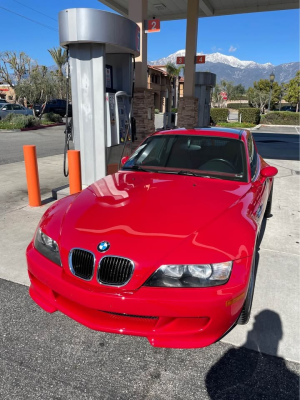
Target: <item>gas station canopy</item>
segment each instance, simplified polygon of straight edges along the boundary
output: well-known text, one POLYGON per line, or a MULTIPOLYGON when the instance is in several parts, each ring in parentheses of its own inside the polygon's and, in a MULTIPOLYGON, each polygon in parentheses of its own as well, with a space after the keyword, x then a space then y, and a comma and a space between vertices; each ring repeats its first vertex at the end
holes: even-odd
MULTIPOLYGON (((199 7, 198 16, 203 17, 218 16, 249 13, 295 9, 299 8, 299 0, 215 0, 199 0, 199 7)), ((157 18, 163 21, 166 20, 187 19, 187 6, 188 0, 148 0, 148 19, 157 18)), ((129 0, 100 0, 100 2, 106 5, 114 10, 124 16, 128 16, 128 8, 129 0)))

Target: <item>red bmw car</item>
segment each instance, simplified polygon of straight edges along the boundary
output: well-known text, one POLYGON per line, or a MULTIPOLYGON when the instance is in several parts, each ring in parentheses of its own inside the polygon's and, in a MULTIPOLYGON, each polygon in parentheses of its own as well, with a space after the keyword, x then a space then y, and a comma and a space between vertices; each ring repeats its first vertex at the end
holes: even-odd
POLYGON ((263 217, 271 213, 273 179, 278 170, 268 165, 258 154, 250 131, 216 128, 202 128, 190 130, 181 129, 155 133, 147 138, 131 156, 123 159, 121 170, 96 182, 81 192, 58 201, 46 211, 27 250, 28 271, 31 282, 30 293, 33 300, 46 311, 52 313, 58 310, 91 329, 114 333, 143 336, 154 346, 180 348, 204 347, 217 341, 236 325, 247 323, 250 315, 256 275, 256 247, 263 217))

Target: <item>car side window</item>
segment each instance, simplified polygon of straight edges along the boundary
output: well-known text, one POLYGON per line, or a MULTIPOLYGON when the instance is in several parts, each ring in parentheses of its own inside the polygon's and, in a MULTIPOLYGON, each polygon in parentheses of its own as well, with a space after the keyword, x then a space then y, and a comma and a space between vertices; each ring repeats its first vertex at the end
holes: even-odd
POLYGON ((12 105, 9 104, 5 106, 6 108, 6 110, 12 110, 12 105))
POLYGON ((13 110, 20 110, 21 109, 20 105, 13 105, 12 108, 13 106, 13 110))
POLYGON ((251 179, 253 179, 255 177, 257 169, 257 154, 253 140, 252 136, 250 133, 247 140, 247 142, 249 157, 251 173, 251 179))

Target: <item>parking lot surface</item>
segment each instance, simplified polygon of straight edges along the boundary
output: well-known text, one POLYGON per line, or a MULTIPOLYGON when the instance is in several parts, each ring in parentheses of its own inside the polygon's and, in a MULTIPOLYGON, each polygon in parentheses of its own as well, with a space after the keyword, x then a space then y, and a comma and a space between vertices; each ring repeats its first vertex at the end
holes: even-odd
MULTIPOLYGON (((43 157, 61 154, 63 154, 65 137, 64 132, 65 126, 58 126, 56 127, 50 127, 45 129, 17 132, 0 132, 0 165, 22 161, 24 160, 23 155, 23 145, 36 145, 37 153, 37 157, 43 157)), ((71 146, 72 149, 72 142, 70 142, 71 146)))
POLYGON ((0 399, 8 400, 39 399, 123 399, 149 399, 153 400, 176 399, 282 399, 299 399, 300 324, 299 301, 299 218, 300 214, 299 193, 299 135, 284 131, 266 132, 262 129, 254 133, 259 152, 273 165, 278 168, 279 173, 275 180, 272 216, 264 224, 260 246, 258 272, 251 319, 247 326, 238 326, 219 342, 204 349, 180 350, 153 348, 145 338, 116 335, 92 331, 59 313, 48 314, 39 308, 28 296, 28 278, 26 270, 25 249, 32 237, 37 223, 51 200, 51 189, 67 182, 62 173, 62 155, 44 156, 38 160, 42 193, 45 204, 40 208, 29 208, 27 201, 24 165, 22 161, 0 165, 0 240, 2 245, 0 263, 0 399))
MULTIPOLYGON (((154 348, 144 338, 116 335, 92 331, 59 313, 49 315, 32 302, 28 295, 27 287, 0 279, 1 324, 0 351, 0 399, 5 400, 59 400, 128 400, 156 400, 235 399, 296 400, 299 392, 299 364, 285 361, 281 358, 265 355, 259 352, 236 347, 220 342, 203 349, 182 350, 154 348)), ((249 334, 248 341, 254 341, 258 332, 254 330, 249 334)), ((276 338, 270 338, 271 341, 276 348, 276 338)))

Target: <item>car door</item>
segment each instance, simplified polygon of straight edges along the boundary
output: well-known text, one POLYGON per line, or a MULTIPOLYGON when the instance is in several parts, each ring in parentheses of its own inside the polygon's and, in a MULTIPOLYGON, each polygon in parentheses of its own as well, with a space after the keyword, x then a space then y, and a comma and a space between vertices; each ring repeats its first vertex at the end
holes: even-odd
POLYGON ((13 113, 16 114, 24 114, 24 111, 20 105, 16 104, 12 104, 13 113))
POLYGON ((251 190, 253 194, 252 209, 252 214, 254 219, 259 226, 261 225, 266 207, 269 193, 270 189, 270 183, 269 179, 264 178, 260 175, 261 167, 261 161, 256 148, 251 132, 248 132, 247 137, 247 145, 250 167, 251 181, 252 185, 251 190))
POLYGON ((12 105, 10 104, 8 104, 3 107, 2 107, 0 111, 0 115, 1 119, 3 119, 9 114, 13 112, 12 107, 12 105))

